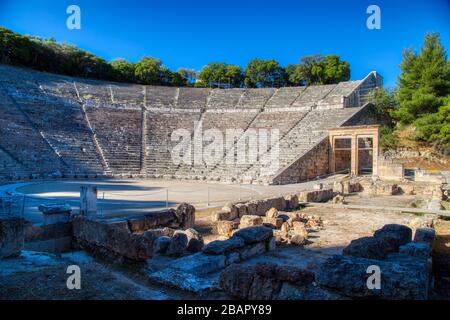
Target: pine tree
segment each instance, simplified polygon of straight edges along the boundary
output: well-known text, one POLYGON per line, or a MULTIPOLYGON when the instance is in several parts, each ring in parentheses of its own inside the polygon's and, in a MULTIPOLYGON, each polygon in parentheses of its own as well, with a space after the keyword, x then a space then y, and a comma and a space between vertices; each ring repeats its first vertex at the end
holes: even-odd
POLYGON ((446 51, 441 42, 438 34, 434 33, 429 33, 425 36, 423 47, 418 54, 409 49, 404 51, 403 56, 403 60, 400 66, 402 73, 399 78, 397 96, 400 106, 393 114, 396 119, 404 123, 411 123, 422 115, 435 113, 445 103, 445 99, 450 93, 450 65, 447 59, 446 51))

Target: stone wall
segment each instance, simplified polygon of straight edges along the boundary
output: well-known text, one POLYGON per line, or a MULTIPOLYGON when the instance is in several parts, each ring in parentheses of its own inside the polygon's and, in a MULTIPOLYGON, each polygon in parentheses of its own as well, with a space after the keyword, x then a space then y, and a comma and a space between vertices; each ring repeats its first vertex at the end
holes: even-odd
POLYGON ((380 179, 391 180, 402 180, 404 177, 404 167, 402 163, 397 161, 393 160, 384 159, 380 157, 378 160, 378 175, 380 179))
POLYGON ((221 273, 219 284, 223 291, 233 298, 253 300, 285 300, 372 299, 385 299, 424 300, 428 298, 431 280, 431 250, 434 240, 434 229, 418 229, 413 242, 411 229, 405 226, 397 225, 387 225, 381 229, 376 231, 373 237, 368 237, 355 240, 344 250, 344 255, 335 255, 320 263, 317 269, 306 270, 293 265, 265 263, 252 266, 232 265, 221 273), (372 268, 380 268, 380 287, 369 288, 368 283, 372 284, 369 278, 373 273, 372 268))
POLYGON ((282 184, 295 183, 316 178, 317 177, 329 173, 329 143, 328 139, 325 139, 297 161, 284 170, 272 180, 271 184, 282 184))
POLYGON ((25 221, 23 218, 19 218, 10 216, 0 216, 0 259, 12 257, 19 256, 24 245, 24 234, 25 221))
POLYGON ((25 244, 24 249, 32 251, 47 252, 58 253, 70 251, 72 249, 73 231, 72 222, 64 222, 60 223, 57 223, 45 225, 27 225, 25 229, 25 244))
MULTIPOLYGON (((193 227, 195 220, 195 208, 188 204, 183 203, 176 209, 172 209, 154 212, 141 216, 105 220, 101 218, 91 218, 80 216, 76 217, 73 222, 73 232, 75 245, 80 248, 108 259, 122 262, 135 261, 145 261, 153 256, 156 242, 161 241, 160 237, 168 235, 162 233, 158 236, 155 236, 157 228, 180 229, 184 230, 193 227)), ((190 240, 187 234, 182 235, 173 230, 171 233, 172 237, 167 243, 169 252, 173 252, 177 254, 182 253, 178 250, 181 245, 183 250, 187 249, 190 240)))
POLYGON ((206 245, 201 252, 191 255, 183 257, 174 261, 168 267, 149 275, 150 279, 155 282, 187 291, 199 293, 199 292, 211 289, 214 285, 214 281, 211 281, 209 275, 219 271, 233 264, 242 262, 252 257, 275 249, 276 244, 273 235, 272 229, 261 226, 257 226, 239 230, 234 236, 229 239, 222 241, 219 240, 213 241, 206 245))

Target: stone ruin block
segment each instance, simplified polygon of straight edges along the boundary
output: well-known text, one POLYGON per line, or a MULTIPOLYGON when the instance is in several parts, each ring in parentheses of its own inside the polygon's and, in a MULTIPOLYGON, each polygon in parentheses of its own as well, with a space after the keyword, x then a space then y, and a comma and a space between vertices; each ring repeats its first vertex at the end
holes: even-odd
POLYGON ((102 221, 81 216, 77 216, 73 222, 73 231, 76 242, 81 248, 93 253, 122 262, 127 261, 144 261, 152 256, 152 252, 153 242, 142 235, 131 233, 126 220, 119 219, 108 221, 102 221))
POLYGON ((25 232, 25 227, 26 221, 22 218, 7 216, 0 216, 0 259, 14 257, 19 256, 24 246, 25 232))
POLYGON ((65 223, 69 222, 72 210, 70 204, 51 204, 49 205, 40 205, 38 208, 40 212, 42 212, 44 219, 44 225, 56 224, 57 223, 65 223))
POLYGON ((81 215, 87 216, 91 216, 96 215, 97 211, 97 187, 89 186, 83 186, 81 187, 80 198, 80 211, 81 215))
POLYGON ((300 287, 312 286, 315 277, 313 273, 309 271, 293 266, 281 266, 271 263, 261 263, 254 266, 250 266, 234 265, 230 266, 221 273, 219 282, 219 286, 230 296, 234 298, 246 300, 270 300, 279 299, 279 294, 284 283, 288 283, 300 287))
POLYGON ((404 300, 424 300, 428 298, 428 286, 429 282, 428 273, 428 263, 422 259, 417 259, 413 257, 406 258, 402 261, 395 260, 391 261, 376 260, 356 257, 335 255, 322 263, 316 276, 317 283, 322 287, 333 291, 350 298, 374 298, 404 300), (371 266, 377 266, 382 270, 381 275, 381 289, 369 289, 367 285, 368 276, 372 275, 366 271, 371 266))

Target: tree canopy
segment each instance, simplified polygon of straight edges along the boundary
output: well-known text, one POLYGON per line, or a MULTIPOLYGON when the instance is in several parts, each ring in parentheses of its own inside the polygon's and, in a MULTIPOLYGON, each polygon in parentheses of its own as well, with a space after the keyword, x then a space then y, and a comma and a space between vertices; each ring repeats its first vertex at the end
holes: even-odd
POLYGON ((274 87, 304 85, 311 85, 335 83, 348 80, 350 76, 350 65, 335 55, 328 56, 316 55, 302 58, 299 64, 292 64, 283 68, 277 60, 268 60, 254 59, 249 62, 244 71, 240 66, 221 62, 212 62, 203 67, 200 72, 187 68, 183 68, 173 71, 166 67, 160 59, 147 56, 136 62, 130 62, 123 59, 119 59, 109 62, 93 54, 66 43, 58 43, 53 39, 43 39, 35 37, 21 35, 5 28, 0 27, 0 63, 29 67, 41 71, 80 77, 152 85, 183 86, 212 87, 274 87))
POLYGON ((289 82, 294 85, 314 85, 333 84, 350 80, 350 65, 347 61, 342 61, 338 55, 330 55, 326 56, 320 55, 314 55, 312 56, 306 56, 301 59, 299 64, 286 66, 286 71, 288 75, 289 82))

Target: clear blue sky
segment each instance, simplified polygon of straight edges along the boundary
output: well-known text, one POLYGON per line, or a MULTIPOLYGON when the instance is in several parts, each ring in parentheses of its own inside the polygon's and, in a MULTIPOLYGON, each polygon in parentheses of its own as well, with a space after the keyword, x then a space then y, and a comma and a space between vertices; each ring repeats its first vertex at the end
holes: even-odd
POLYGON ((183 1, 163 0, 130 0, 126 1, 110 0, 0 0, 0 25, 21 33, 46 37, 53 37, 58 41, 73 44, 109 60, 120 58, 136 61, 146 54, 162 59, 165 65, 175 70, 179 67, 189 67, 197 69, 212 61, 221 61, 244 66, 251 58, 276 59, 283 65, 297 62, 300 56, 315 54, 337 54, 351 63, 352 79, 360 79, 373 69, 383 74, 387 86, 394 86, 398 75, 402 49, 409 47, 419 48, 426 31, 439 32, 446 48, 450 51, 450 0, 350 0, 346 1, 280 0, 273 1, 257 0, 228 0, 224 1, 188 0, 183 1), (66 8, 71 4, 79 5, 82 12, 82 29, 69 31, 66 27, 66 8), (382 29, 370 31, 366 27, 366 9, 371 3, 381 7, 382 29))

